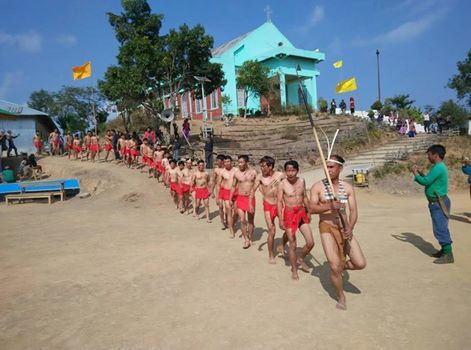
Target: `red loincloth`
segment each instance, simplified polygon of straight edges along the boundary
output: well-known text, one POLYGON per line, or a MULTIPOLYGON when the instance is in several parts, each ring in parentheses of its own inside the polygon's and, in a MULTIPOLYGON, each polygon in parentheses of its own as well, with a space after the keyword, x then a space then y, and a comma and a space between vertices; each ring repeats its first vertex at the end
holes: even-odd
MULTIPOLYGON (((236 202, 237 208, 243 210, 244 212, 248 212, 249 208, 249 201, 250 199, 248 195, 238 195, 236 199, 236 202)), ((251 202, 253 210, 254 208, 255 210, 255 198, 252 198, 251 202)))
POLYGON ((298 228, 303 224, 309 224, 309 218, 307 214, 304 206, 298 206, 294 207, 285 207, 283 214, 284 225, 286 229, 291 229, 291 234, 294 236, 298 228))
POLYGON ((264 200, 263 202, 263 206, 264 212, 268 212, 272 221, 278 216, 277 209, 277 205, 275 204, 268 203, 268 202, 264 200))
POLYGON ((207 187, 199 188, 194 187, 195 194, 195 198, 198 199, 208 199, 209 197, 209 191, 207 187))

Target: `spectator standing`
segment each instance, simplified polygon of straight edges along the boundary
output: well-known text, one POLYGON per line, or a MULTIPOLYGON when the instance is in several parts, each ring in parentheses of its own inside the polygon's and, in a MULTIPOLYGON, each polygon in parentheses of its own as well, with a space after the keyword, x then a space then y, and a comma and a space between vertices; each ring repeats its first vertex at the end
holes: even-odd
POLYGON ((355 113, 355 101, 353 97, 350 97, 349 103, 350 107, 350 111, 352 115, 355 113))
POLYGON ((174 160, 176 160, 176 161, 180 159, 180 156, 181 142, 180 138, 177 134, 174 141, 173 150, 173 155, 172 155, 174 160))
POLYGON ((468 175, 468 183, 470 187, 469 189, 470 191, 470 198, 471 196, 471 161, 467 158, 465 158, 462 163, 462 170, 465 175, 468 175))
POLYGON ((182 125, 182 129, 184 137, 188 140, 189 140, 190 134, 190 127, 189 120, 186 118, 185 118, 182 125))
POLYGON ((452 241, 450 232, 448 226, 449 222, 451 202, 447 195, 448 191, 448 170, 443 160, 446 153, 445 147, 441 145, 431 145, 427 151, 427 157, 432 166, 428 173, 424 174, 415 164, 411 169, 415 176, 414 180, 421 185, 425 187, 425 194, 429 203, 428 206, 432 221, 433 232, 435 237, 442 248, 430 256, 437 258, 433 263, 440 264, 454 263, 454 259, 452 251, 452 241))
POLYGON ((445 121, 444 118, 440 115, 442 114, 437 114, 436 120, 438 128, 438 133, 441 134, 442 134, 444 123, 445 125, 445 121))
POLYGON ((119 133, 116 132, 115 129, 111 129, 112 137, 112 145, 115 157, 115 159, 121 159, 121 158, 118 147, 118 141, 120 137, 119 133))
POLYGON ((212 134, 213 133, 209 133, 204 147, 205 155, 206 168, 208 169, 212 169, 213 167, 213 156, 214 140, 212 134))
POLYGON ((429 134, 430 132, 430 116, 428 112, 426 112, 423 114, 424 124, 424 128, 425 132, 429 134))
POLYGON ((157 141, 157 137, 155 131, 153 131, 151 127, 148 127, 145 132, 143 137, 145 140, 146 138, 148 142, 152 147, 157 141))
POLYGON ((332 99, 331 103, 330 104, 330 114, 334 114, 335 116, 336 112, 336 103, 335 99, 332 99))
POLYGON ((174 121, 172 125, 173 126, 174 138, 177 139, 175 138, 179 137, 178 128, 178 126, 175 121, 174 121))
POLYGON ((3 153, 6 149, 7 151, 7 145, 6 143, 7 139, 6 135, 3 130, 0 130, 0 158, 3 157, 3 153))
POLYGON ((344 100, 345 99, 342 99, 339 105, 340 108, 342 112, 342 114, 344 114, 346 110, 346 104, 344 100))
POLYGON ((13 149, 15 153, 15 156, 18 156, 18 152, 15 144, 14 143, 14 139, 21 135, 19 134, 18 134, 15 136, 14 137, 11 130, 8 130, 7 133, 6 137, 8 142, 8 146, 7 157, 10 157, 10 154, 13 149))

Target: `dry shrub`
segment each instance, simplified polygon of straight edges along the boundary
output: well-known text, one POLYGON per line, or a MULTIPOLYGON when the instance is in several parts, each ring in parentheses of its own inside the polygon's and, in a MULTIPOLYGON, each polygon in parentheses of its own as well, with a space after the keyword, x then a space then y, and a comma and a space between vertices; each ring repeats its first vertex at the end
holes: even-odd
POLYGON ((295 141, 299 139, 299 132, 298 132, 296 127, 294 126, 290 126, 286 127, 281 136, 282 138, 295 141))

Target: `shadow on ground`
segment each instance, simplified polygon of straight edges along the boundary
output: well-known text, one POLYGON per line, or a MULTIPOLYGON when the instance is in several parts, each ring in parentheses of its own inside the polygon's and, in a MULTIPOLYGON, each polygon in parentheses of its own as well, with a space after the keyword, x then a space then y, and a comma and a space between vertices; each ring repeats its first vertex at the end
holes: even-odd
POLYGON ((429 256, 437 251, 437 250, 433 245, 433 244, 425 240, 420 236, 414 233, 409 232, 405 232, 397 235, 396 234, 392 234, 391 236, 400 241, 412 244, 414 246, 424 254, 428 256, 429 256))
MULTIPOLYGON (((323 288, 329 295, 333 299, 337 301, 337 297, 335 289, 330 279, 330 267, 328 262, 324 262, 323 264, 319 264, 313 267, 311 274, 313 276, 318 277, 323 288)), ((344 291, 348 293, 356 294, 360 294, 361 290, 349 281, 350 277, 349 273, 346 269, 343 274, 343 283, 344 291)))
POLYGON ((471 213, 462 213, 463 216, 453 215, 455 214, 450 215, 450 219, 461 222, 471 224, 471 219, 468 218, 471 218, 471 213), (463 217, 464 216, 466 217, 463 217))

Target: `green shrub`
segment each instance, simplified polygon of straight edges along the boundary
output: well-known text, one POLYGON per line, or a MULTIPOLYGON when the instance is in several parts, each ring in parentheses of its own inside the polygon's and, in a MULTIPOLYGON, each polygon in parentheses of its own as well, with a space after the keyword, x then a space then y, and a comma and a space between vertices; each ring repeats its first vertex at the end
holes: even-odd
POLYGON ((382 105, 381 101, 378 100, 376 101, 372 104, 370 108, 373 110, 381 111, 382 107, 383 109, 383 103, 382 105))
POLYGON ((319 111, 323 113, 327 113, 328 109, 328 101, 321 97, 318 99, 318 103, 319 111))

